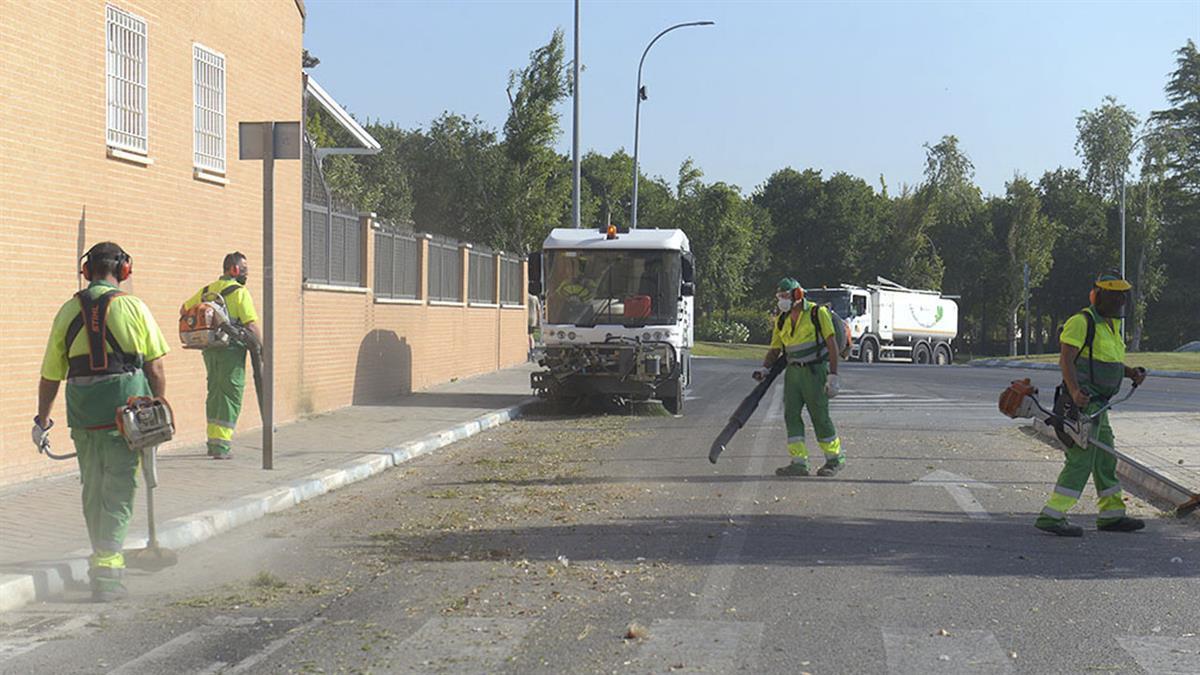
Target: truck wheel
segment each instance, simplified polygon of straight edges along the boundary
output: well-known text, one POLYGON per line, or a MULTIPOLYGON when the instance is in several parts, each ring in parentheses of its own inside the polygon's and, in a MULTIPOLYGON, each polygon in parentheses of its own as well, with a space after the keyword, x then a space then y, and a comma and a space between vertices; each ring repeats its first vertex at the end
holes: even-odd
POLYGON ((672 395, 660 399, 665 409, 673 415, 681 415, 683 411, 684 396, 682 379, 677 379, 675 383, 672 387, 672 395))
POLYGON ((912 360, 914 364, 926 365, 930 363, 932 359, 932 355, 929 347, 926 343, 921 343, 914 348, 913 353, 912 360))
POLYGON ((945 345, 939 345, 935 348, 934 357, 934 361, 936 365, 941 366, 949 365, 951 363, 952 359, 949 348, 945 345))
POLYGON ((878 357, 878 348, 873 340, 867 339, 869 340, 864 341, 860 348, 860 353, 859 360, 864 363, 870 364, 876 362, 878 357))

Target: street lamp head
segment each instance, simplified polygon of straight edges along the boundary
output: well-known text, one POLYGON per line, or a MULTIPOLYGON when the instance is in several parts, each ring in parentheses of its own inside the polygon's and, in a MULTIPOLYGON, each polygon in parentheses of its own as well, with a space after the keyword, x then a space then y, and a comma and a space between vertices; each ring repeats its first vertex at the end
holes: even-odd
POLYGON ((715 21, 699 21, 701 22, 696 22, 695 26, 696 25, 703 26, 715 25, 715 21))

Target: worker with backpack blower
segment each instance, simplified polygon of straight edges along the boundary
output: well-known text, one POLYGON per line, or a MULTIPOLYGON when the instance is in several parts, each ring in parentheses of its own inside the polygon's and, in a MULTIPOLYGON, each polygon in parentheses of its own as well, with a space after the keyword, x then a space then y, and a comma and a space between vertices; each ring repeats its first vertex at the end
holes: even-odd
MULTIPOLYGON (((1116 270, 1099 274, 1090 293, 1090 305, 1066 321, 1061 332, 1060 366, 1064 382, 1056 396, 1055 413, 1074 406, 1081 414, 1093 413, 1118 393, 1125 376, 1139 386, 1145 377, 1145 370, 1124 365, 1125 350, 1122 315, 1131 286, 1116 270)), ((1117 475, 1117 458, 1091 443, 1085 449, 1077 444, 1067 449, 1065 463, 1051 496, 1034 524, 1039 530, 1060 536, 1078 537, 1083 535, 1082 527, 1069 523, 1066 514, 1080 498, 1090 475, 1097 491, 1099 513, 1096 522, 1098 531, 1133 532, 1145 527, 1142 520, 1126 516, 1122 490, 1117 475)), ((1114 438, 1106 410, 1100 418, 1096 440, 1113 448, 1114 438)))
POLYGON ((231 459, 232 439, 241 410, 245 385, 247 348, 262 344, 259 320, 251 296, 245 285, 249 270, 246 256, 238 251, 224 256, 222 277, 204 287, 182 305, 180 331, 185 348, 202 348, 207 375, 206 415, 207 419, 207 455, 214 459, 231 459), (231 339, 235 333, 243 337, 231 339))
POLYGON ((89 575, 93 600, 104 602, 125 598, 123 545, 131 518, 139 457, 119 431, 115 413, 133 397, 163 397, 167 386, 161 358, 169 351, 165 338, 144 302, 117 287, 132 275, 132 258, 115 243, 105 242, 95 245, 82 257, 80 272, 90 284, 60 308, 53 322, 41 369, 37 414, 32 431, 33 440, 39 451, 56 458, 50 451, 49 432, 54 423, 49 416, 61 382, 66 379, 67 420, 81 473, 83 510, 93 552, 89 559, 89 575))
POLYGON ((795 279, 783 278, 778 285, 777 300, 780 313, 773 327, 771 344, 762 367, 754 372, 754 379, 763 380, 782 353, 786 353, 787 365, 785 375, 785 420, 787 431, 787 448, 792 462, 776 470, 778 476, 809 476, 809 470, 802 411, 807 406, 819 446, 825 457, 825 463, 816 473, 821 476, 833 476, 846 464, 840 441, 829 413, 829 399, 835 397, 839 390, 838 374, 839 350, 833 316, 828 307, 813 304, 805 298, 805 291, 795 279))

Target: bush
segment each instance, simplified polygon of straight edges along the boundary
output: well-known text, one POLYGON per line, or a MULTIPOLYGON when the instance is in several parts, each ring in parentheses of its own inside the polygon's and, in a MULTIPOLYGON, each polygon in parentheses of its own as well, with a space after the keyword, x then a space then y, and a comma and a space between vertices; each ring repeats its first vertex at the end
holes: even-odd
POLYGON ((712 317, 703 317, 696 324, 696 339, 703 341, 708 341, 739 344, 747 342, 750 336, 750 331, 745 325, 735 321, 725 321, 712 317))
POLYGON ((748 308, 740 308, 729 312, 730 320, 744 325, 748 330, 748 342, 752 344, 769 345, 771 340, 774 317, 767 311, 748 308))

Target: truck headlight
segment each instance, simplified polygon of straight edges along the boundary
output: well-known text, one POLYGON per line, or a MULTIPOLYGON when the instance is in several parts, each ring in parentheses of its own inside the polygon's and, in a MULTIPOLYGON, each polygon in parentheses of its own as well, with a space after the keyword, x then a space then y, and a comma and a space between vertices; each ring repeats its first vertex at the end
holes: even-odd
POLYGON ((651 339, 651 333, 648 331, 642 334, 642 339, 647 341, 651 339))
POLYGON ((561 339, 565 339, 566 335, 565 331, 560 330, 557 334, 558 339, 563 340, 561 339))
POLYGON ((567 334, 568 339, 573 341, 577 338, 576 333, 572 331, 567 334))
POLYGON ((653 335, 655 340, 662 340, 664 334, 660 331, 655 331, 653 335))

